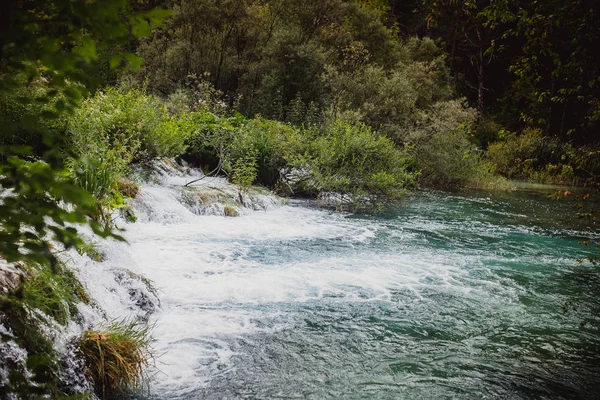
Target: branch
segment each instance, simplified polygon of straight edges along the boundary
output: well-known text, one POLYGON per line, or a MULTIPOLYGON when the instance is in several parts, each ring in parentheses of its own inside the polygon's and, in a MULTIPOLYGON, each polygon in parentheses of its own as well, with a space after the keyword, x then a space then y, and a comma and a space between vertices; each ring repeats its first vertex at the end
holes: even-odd
POLYGON ((191 181, 185 184, 184 187, 188 187, 188 186, 201 180, 205 178, 214 174, 216 175, 217 174, 220 172, 222 165, 222 159, 220 159, 218 164, 216 168, 207 174, 206 174, 199 178, 191 181))

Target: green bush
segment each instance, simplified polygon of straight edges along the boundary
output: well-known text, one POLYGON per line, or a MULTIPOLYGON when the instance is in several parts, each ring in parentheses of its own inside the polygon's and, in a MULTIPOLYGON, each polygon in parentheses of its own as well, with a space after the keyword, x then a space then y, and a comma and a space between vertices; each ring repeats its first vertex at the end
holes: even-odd
POLYGON ((282 192, 315 196, 327 192, 333 192, 343 196, 353 206, 367 206, 371 208, 379 208, 402 197, 405 188, 413 184, 417 174, 411 171, 412 160, 405 151, 399 151, 391 140, 378 134, 365 124, 338 120, 328 123, 320 130, 315 127, 299 129, 280 122, 257 118, 248 121, 220 118, 212 114, 203 113, 193 116, 194 129, 187 155, 200 160, 216 159, 222 161, 222 167, 231 181, 243 187, 258 183, 277 189, 282 192))
MULTIPOLYGON (((405 189, 414 185, 417 174, 411 171, 412 159, 405 151, 399 151, 391 140, 378 134, 365 124, 336 120, 326 125, 322 134, 309 144, 309 154, 302 155, 298 154, 293 164, 309 173, 315 192, 322 193, 329 192, 341 195, 351 208, 359 208, 380 209, 403 197, 405 189)), ((305 131, 304 135, 311 134, 305 131)))
POLYGON ((184 153, 187 146, 186 142, 192 130, 191 119, 185 115, 172 117, 156 98, 146 94, 144 90, 132 89, 124 92, 115 88, 108 88, 105 92, 101 92, 85 101, 75 112, 69 122, 70 138, 76 157, 71 163, 71 169, 76 183, 96 198, 99 217, 106 227, 112 223, 111 211, 124 207, 126 203, 118 183, 127 174, 129 164, 148 160, 155 157, 172 157, 184 153))
POLYGON ((204 166, 206 170, 212 170, 220 166, 232 182, 244 187, 257 183, 270 187, 274 186, 279 178, 279 170, 286 165, 285 155, 288 150, 288 142, 296 136, 296 129, 284 123, 258 118, 247 120, 240 115, 236 117, 223 118, 206 112, 189 114, 190 123, 193 127, 186 156, 188 160, 204 166))
POLYGON ((93 196, 96 202, 96 214, 93 216, 106 226, 110 226, 112 222, 111 211, 125 207, 126 202, 120 190, 119 181, 125 175, 130 158, 128 154, 114 149, 109 149, 103 154, 98 154, 94 156, 86 156, 72 161, 71 165, 71 169, 75 182, 93 196))
POLYGON ((567 143, 562 143, 557 138, 543 137, 541 130, 527 128, 520 134, 504 131, 500 131, 499 140, 489 145, 487 155, 496 172, 509 178, 523 179, 535 182, 552 183, 578 183, 578 176, 582 178, 586 176, 588 169, 599 171, 594 151, 589 152, 584 149, 577 149, 567 143))
POLYGON ((512 132, 500 131, 499 140, 489 145, 487 155, 490 162, 498 173, 509 178, 523 179, 534 182, 565 184, 583 184, 594 179, 600 172, 599 149, 594 147, 575 147, 569 143, 562 142, 557 138, 543 136, 541 130, 528 128, 519 134, 512 132))
POLYGON ((290 156, 289 152, 293 151, 290 146, 297 134, 294 128, 286 124, 261 118, 256 118, 248 122, 235 132, 229 145, 224 154, 224 168, 232 173, 232 181, 238 184, 242 173, 247 184, 256 182, 272 188, 279 179, 280 170, 287 165, 286 155, 290 156))
POLYGON ((497 180, 489 173, 490 167, 480 159, 480 151, 471 143, 470 127, 476 116, 475 110, 467 108, 461 101, 453 100, 437 103, 419 115, 414 125, 407 136, 407 142, 414 144, 412 149, 421 175, 419 181, 421 185, 433 187, 481 186, 497 185, 497 180))
POLYGON ((190 127, 190 134, 187 140, 187 150, 184 157, 195 164, 202 166, 206 172, 217 168, 223 161, 225 150, 231 145, 234 136, 241 126, 245 123, 246 119, 239 114, 235 117, 221 117, 209 112, 196 112, 185 115, 185 117, 190 127))
POLYGON ((157 98, 146 94, 144 90, 131 89, 125 92, 115 88, 109 88, 87 100, 76 110, 69 123, 69 130, 75 151, 82 156, 95 156, 117 147, 125 147, 132 156, 132 161, 143 161, 155 157, 170 157, 178 155, 184 152, 186 147, 186 140, 190 133, 190 126, 185 118, 177 118, 169 115, 166 109, 157 98))

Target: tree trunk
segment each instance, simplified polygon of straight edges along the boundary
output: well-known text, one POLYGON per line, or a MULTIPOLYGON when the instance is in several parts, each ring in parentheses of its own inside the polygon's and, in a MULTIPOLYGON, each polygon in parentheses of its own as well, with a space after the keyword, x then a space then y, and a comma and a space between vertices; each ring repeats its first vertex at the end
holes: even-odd
POLYGON ((478 80, 478 95, 477 106, 478 118, 482 117, 484 110, 484 71, 485 67, 484 54, 484 50, 480 45, 479 52, 479 57, 478 80))

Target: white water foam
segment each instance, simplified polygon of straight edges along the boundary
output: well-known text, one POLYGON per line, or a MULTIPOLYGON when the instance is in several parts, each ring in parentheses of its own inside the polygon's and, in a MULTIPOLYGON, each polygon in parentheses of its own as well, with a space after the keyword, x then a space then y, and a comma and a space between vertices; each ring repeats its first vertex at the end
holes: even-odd
POLYGON ((234 353, 222 336, 272 332, 285 326, 263 324, 264 319, 276 319, 279 304, 299 303, 326 298, 342 298, 348 301, 391 301, 395 293, 402 292, 406 301, 424 301, 421 293, 431 287, 443 292, 479 297, 498 292, 498 301, 505 302, 517 297, 518 293, 491 287, 493 283, 469 287, 457 277, 467 278, 465 271, 448 261, 445 255, 397 253, 393 255, 366 251, 351 257, 340 256, 338 245, 350 252, 362 243, 375 237, 378 227, 347 219, 344 215, 318 210, 284 206, 264 212, 254 211, 233 219, 221 216, 198 216, 181 203, 175 186, 152 185, 143 187, 135 206, 136 213, 142 217, 137 223, 125 225, 128 244, 112 242, 106 246, 108 259, 102 269, 82 269, 82 275, 87 282, 102 282, 91 292, 111 317, 120 317, 132 312, 131 300, 114 279, 106 276, 106 272, 118 266, 123 266, 154 281, 163 305, 151 318, 154 323, 155 351, 158 356, 157 371, 153 389, 158 397, 166 395, 177 397, 191 393, 232 368, 229 361, 234 353), (286 258, 287 252, 295 250, 295 242, 309 247, 326 241, 332 245, 331 253, 325 248, 309 253, 309 259, 286 258), (265 249, 275 253, 275 258, 260 252, 265 249))
MULTIPOLYGON (((195 392, 233 370, 237 350, 231 346, 231 338, 259 335, 267 336, 294 325, 288 310, 320 302, 358 303, 381 302, 434 314, 445 312, 438 302, 453 299, 468 312, 479 313, 493 319, 498 309, 521 315, 527 311, 519 300, 527 291, 510 279, 491 273, 489 265, 505 260, 505 255, 488 253, 485 240, 501 240, 518 230, 482 223, 466 226, 462 248, 432 250, 434 241, 453 241, 458 226, 410 215, 389 223, 353 218, 340 213, 280 205, 263 193, 259 212, 251 205, 235 205, 241 212, 238 218, 230 218, 222 215, 204 215, 182 198, 181 186, 190 180, 189 176, 166 174, 161 182, 143 186, 133 206, 139 222, 123 225, 128 243, 105 241, 101 243, 108 260, 99 264, 88 260, 79 270, 91 293, 110 319, 143 315, 131 294, 133 282, 124 286, 115 270, 126 268, 153 281, 162 305, 149 319, 155 326, 154 331, 157 365, 152 390, 154 398, 194 397, 195 392)), ((222 180, 200 183, 223 194, 217 201, 237 198, 237 189, 222 180)), ((550 264, 553 260, 536 255, 538 263, 550 264)), ((211 210, 219 214, 219 206, 211 210)))

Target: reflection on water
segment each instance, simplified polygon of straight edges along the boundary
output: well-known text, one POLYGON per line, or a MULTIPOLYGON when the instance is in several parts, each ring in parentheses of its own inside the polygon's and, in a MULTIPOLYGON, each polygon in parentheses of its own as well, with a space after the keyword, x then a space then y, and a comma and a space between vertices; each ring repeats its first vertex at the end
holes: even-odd
POLYGON ((181 222, 154 220, 133 225, 128 234, 131 255, 138 261, 138 269, 158 284, 163 307, 156 317, 156 352, 161 355, 150 398, 222 399, 227 398, 382 398, 596 398, 600 384, 600 342, 596 326, 579 327, 582 319, 597 312, 600 278, 593 268, 578 266, 575 259, 592 250, 579 244, 580 239, 598 236, 571 217, 572 205, 548 200, 536 193, 487 194, 480 193, 425 193, 411 199, 394 216, 362 217, 292 206, 233 218, 188 216, 181 222), (577 312, 562 313, 562 306, 567 299, 579 307, 577 312))

